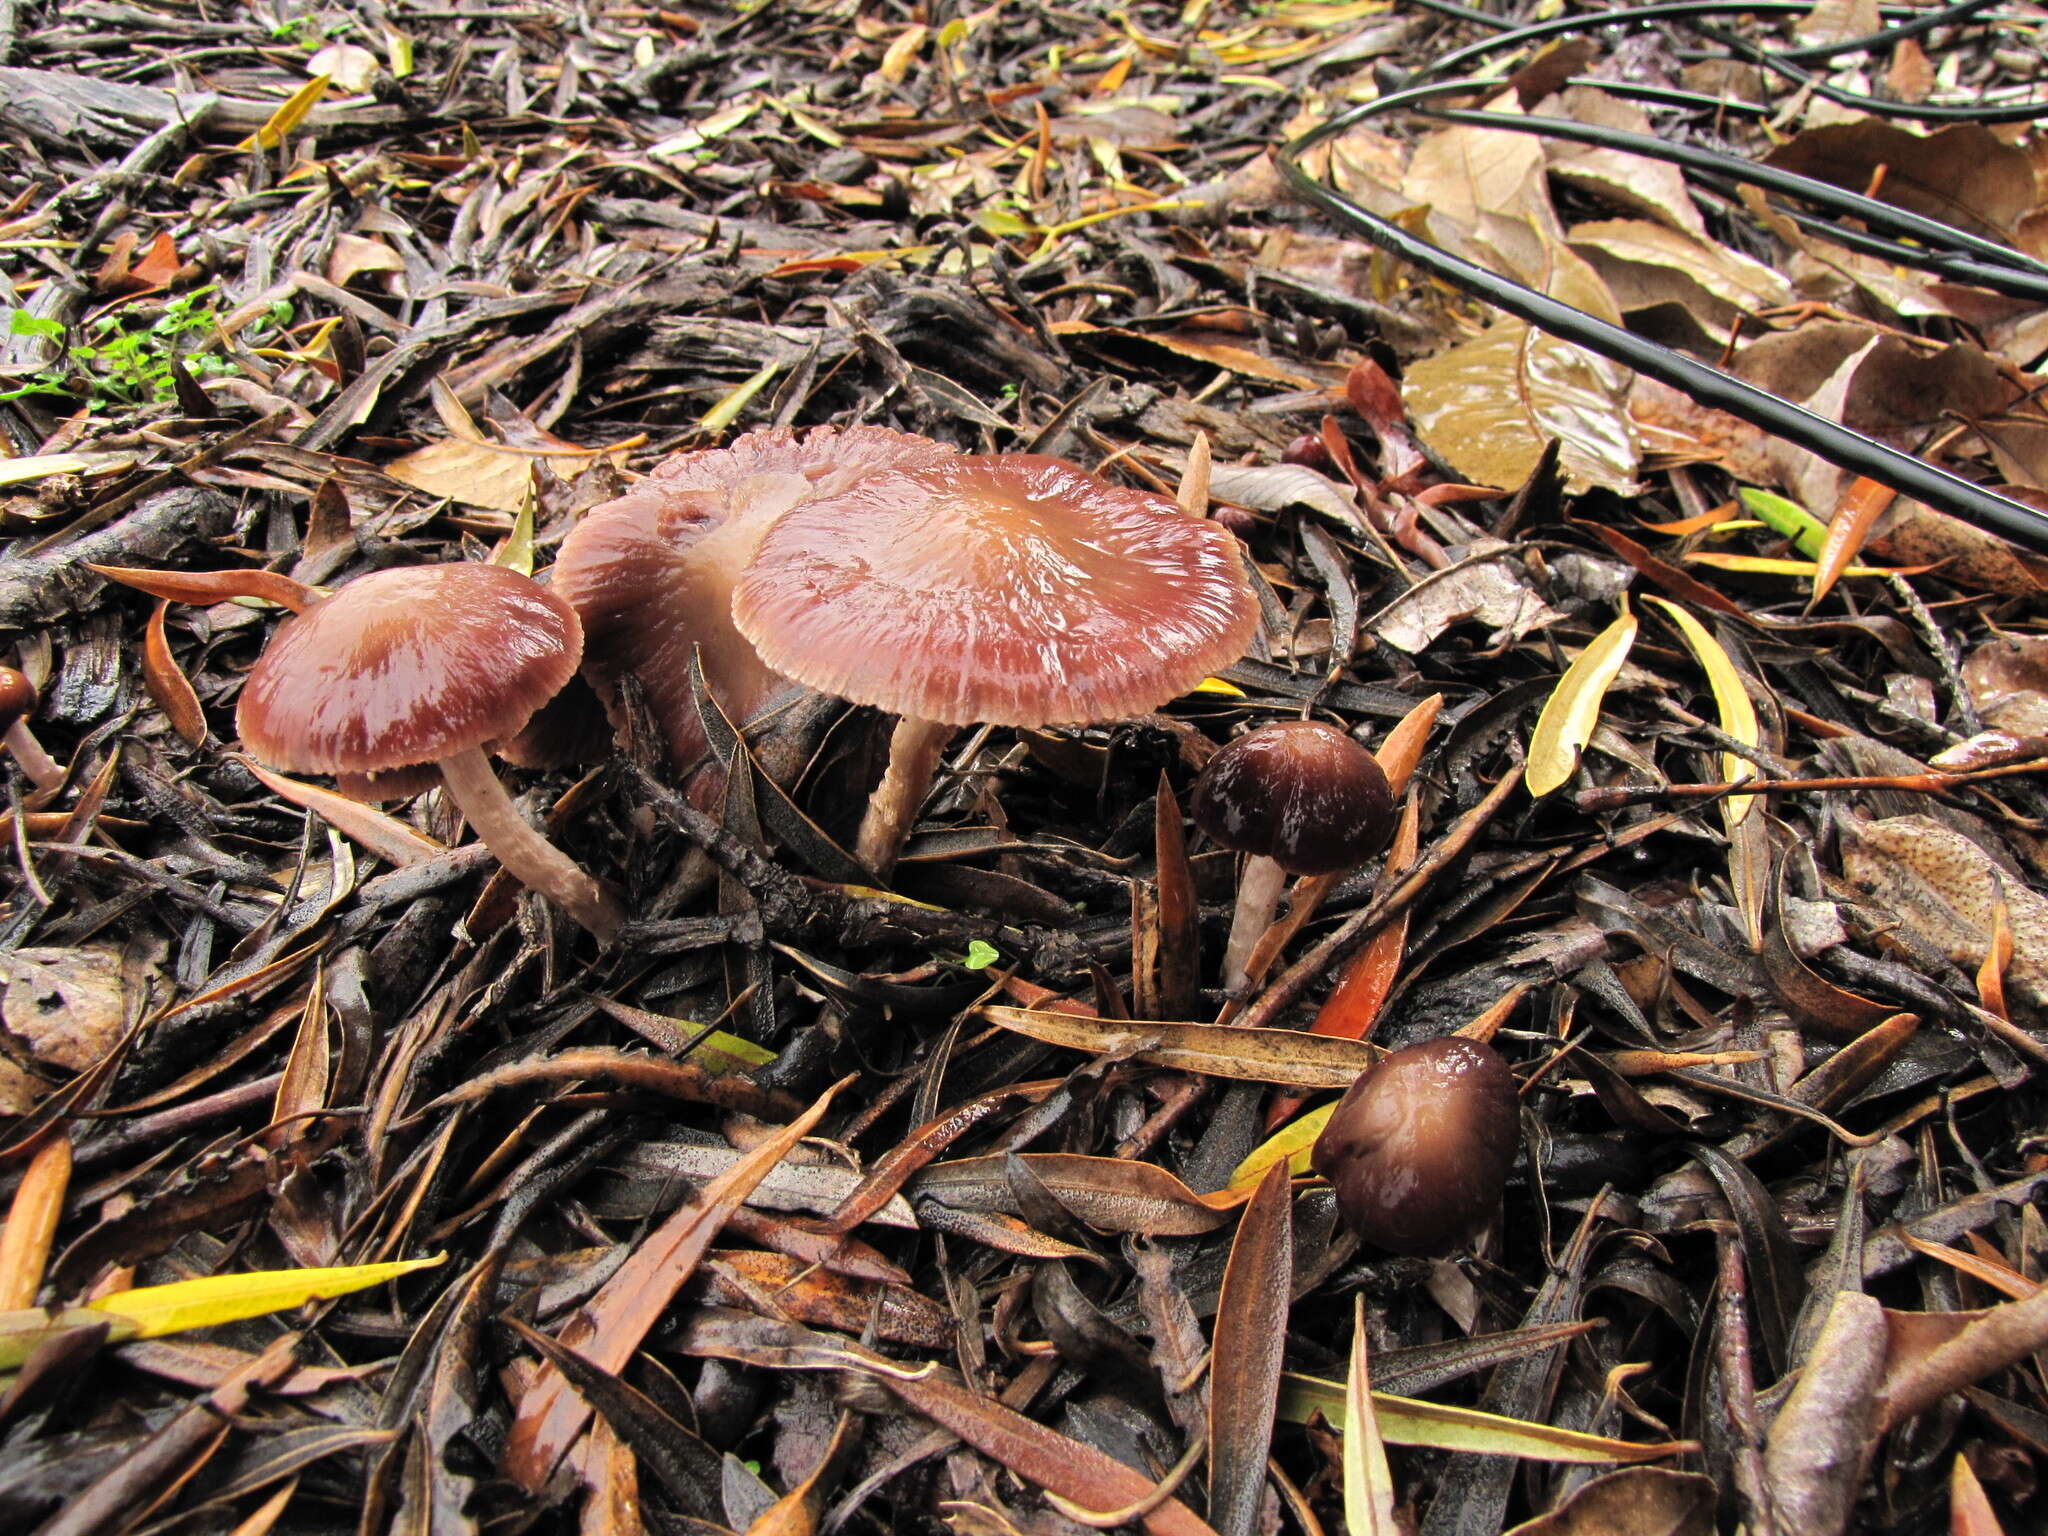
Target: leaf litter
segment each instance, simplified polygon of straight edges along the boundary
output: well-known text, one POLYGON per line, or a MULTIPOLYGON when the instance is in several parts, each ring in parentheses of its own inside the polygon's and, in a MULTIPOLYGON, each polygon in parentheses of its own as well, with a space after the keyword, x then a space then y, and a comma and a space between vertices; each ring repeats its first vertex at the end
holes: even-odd
MULTIPOLYGON (((0 2, 0 622, 60 779, 9 778, 0 895, 0 1508, 43 1529, 482 1530, 1336 1529, 1599 1531, 2028 1529, 2041 1518, 2044 976, 2044 559, 1437 285, 1284 197, 1273 148, 1410 65, 1490 34, 1465 13, 1358 3, 935 12, 843 7, 412 9, 0 2), (236 752, 234 701, 285 599, 393 564, 489 560, 544 574, 576 522, 670 455, 758 428, 834 424, 913 430, 970 452, 1045 452, 1172 495, 1244 540, 1264 616, 1248 655, 1195 693, 1135 722, 958 736, 888 891, 863 884, 842 850, 879 761, 869 712, 800 707, 766 733, 705 716, 728 790, 684 795, 636 698, 587 717, 564 764, 509 770, 524 809, 628 897, 628 942, 603 951, 496 870, 434 790, 370 806, 236 752), (1443 1258, 1391 1257, 1343 1230, 1305 1154, 1337 1091, 1389 1049, 1456 1032, 1492 1040, 1518 1078, 1523 1149, 1495 1215, 1443 1258), (1181 817, 1193 773, 1240 729, 1310 713, 1401 759, 1405 830, 1386 857, 1295 891, 1243 996, 1218 985, 1236 868, 1181 817)), ((1859 230, 1617 148, 1408 115, 1347 131, 1316 160, 1353 198, 1478 264, 2043 507, 2045 289, 2027 286, 2048 214, 2036 128, 1903 123, 1858 107, 1878 66, 1897 99, 2024 103, 2040 63, 2000 10, 1822 58, 1763 130, 1754 57, 1687 58, 1657 35, 1583 28, 1472 104, 1717 146, 1960 229, 1992 254, 1921 272, 1859 230)), ((1809 19, 1729 18, 1764 59, 1883 25, 1876 7, 1819 5, 1809 19)))

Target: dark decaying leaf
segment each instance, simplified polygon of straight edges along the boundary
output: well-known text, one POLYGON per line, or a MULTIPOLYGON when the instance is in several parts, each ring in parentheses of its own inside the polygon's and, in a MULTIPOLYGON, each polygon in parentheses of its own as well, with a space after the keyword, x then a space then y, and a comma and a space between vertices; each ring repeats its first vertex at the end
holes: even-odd
POLYGON ((1267 1172, 1240 1215, 1214 1323, 1210 1379, 1208 1455, 1211 1521, 1221 1536, 1247 1536, 1255 1529, 1272 1435, 1293 1272, 1292 1205, 1288 1169, 1278 1163, 1267 1172))

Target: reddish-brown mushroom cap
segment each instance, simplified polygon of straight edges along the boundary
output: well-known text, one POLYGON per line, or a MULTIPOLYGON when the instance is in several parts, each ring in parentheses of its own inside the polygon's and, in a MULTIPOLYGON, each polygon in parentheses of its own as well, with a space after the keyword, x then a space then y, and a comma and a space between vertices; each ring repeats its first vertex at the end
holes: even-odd
POLYGON ((792 684, 764 663, 731 624, 731 589, 767 529, 791 508, 813 495, 830 494, 877 470, 939 462, 956 451, 922 437, 881 428, 817 429, 801 439, 784 430, 747 433, 727 448, 686 453, 669 459, 624 495, 591 510, 565 540, 553 572, 555 586, 582 618, 586 637, 585 674, 609 703, 621 676, 635 676, 679 766, 694 763, 706 749, 688 677, 693 648, 701 648, 707 684, 729 715, 744 722, 792 684))
POLYGON ((568 603, 520 573, 496 565, 450 564, 385 571, 358 578, 285 623, 252 670, 237 709, 243 741, 257 757, 288 770, 335 773, 344 780, 391 775, 423 762, 436 764, 444 789, 481 839, 515 878, 552 899, 604 943, 613 940, 625 918, 617 897, 521 818, 485 756, 485 745, 517 734, 537 710, 575 675, 582 642, 580 623, 568 603))
POLYGON ((1115 487, 1051 458, 1021 456, 953 458, 927 467, 874 474, 836 495, 813 497, 769 528, 734 590, 733 621, 768 666, 814 688, 921 721, 1032 726, 1120 719, 1153 709, 1240 657, 1258 620, 1233 537, 1154 494, 1115 487))
POLYGON ((1318 721, 1292 720, 1267 724, 1227 744, 1207 763, 1191 789, 1191 813, 1198 826, 1216 841, 1239 852, 1265 855, 1293 874, 1328 874, 1358 864, 1379 848, 1393 830, 1394 804, 1388 780, 1372 753, 1342 731, 1318 721))
POLYGON ((1310 1155, 1313 1168, 1334 1186, 1341 1220, 1361 1237, 1393 1252, 1420 1255, 1443 1253, 1489 1215, 1501 1197, 1520 1137, 1514 1076, 1491 1045, 1461 1037, 1444 1037, 1394 1051, 1361 1076, 1338 1104, 1310 1155))
POLYGON ((0 666, 0 735, 11 729, 18 723, 32 716, 37 706, 38 700, 36 689, 26 676, 16 668, 0 666))
POLYGON ((359 577, 284 625, 253 669, 240 696, 237 718, 242 739, 256 757, 286 771, 369 774, 438 760, 518 733, 533 714, 574 676, 581 650, 581 626, 569 604, 520 573, 490 564, 448 564, 394 569, 359 577))

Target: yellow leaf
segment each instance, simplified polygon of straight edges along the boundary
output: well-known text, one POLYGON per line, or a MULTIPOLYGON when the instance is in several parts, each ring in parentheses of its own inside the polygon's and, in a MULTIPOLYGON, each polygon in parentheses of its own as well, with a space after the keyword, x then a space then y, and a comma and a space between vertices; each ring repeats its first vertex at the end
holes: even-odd
POLYGON ((1271 1164, 1284 1158, 1288 1161, 1291 1173, 1299 1175, 1309 1173, 1309 1159, 1314 1143, 1321 1133, 1336 1105, 1335 1100, 1291 1121, 1282 1127, 1251 1152, 1233 1172, 1227 1186, 1231 1190, 1252 1189, 1271 1164))
POLYGON ((1354 1334, 1346 1387, 1346 1408, 1342 1452, 1343 1496, 1346 1526, 1351 1536, 1397 1536, 1401 1529, 1397 1516, 1392 1476, 1379 1430, 1369 1378, 1363 1295, 1354 1293, 1354 1334))
POLYGON ((1542 710, 1530 742, 1525 782, 1533 797, 1541 798, 1562 787, 1572 776, 1580 754, 1596 726, 1605 694, 1625 663, 1637 632, 1638 619, 1628 610, 1624 596, 1620 615, 1587 646, 1565 673, 1542 710))
POLYGON ((299 88, 277 108, 266 122, 236 147, 243 150, 271 149, 280 145, 323 97, 333 77, 324 73, 315 76, 299 88))
MULTIPOLYGON (((1702 552, 1686 554, 1685 559, 1689 562, 1738 573, 1814 577, 1820 572, 1817 562, 1809 560, 1702 552)), ((1888 569, 1859 565, 1848 565, 1839 574, 1846 577, 1869 577, 1913 573, 1913 569, 1924 570, 1929 567, 1888 569)))
MULTIPOLYGON (((1633 1443, 1462 1408, 1374 1392, 1372 1396, 1381 1436, 1387 1443, 1581 1464, 1632 1463, 1663 1459, 1696 1449, 1696 1442, 1633 1443)), ((1278 1413, 1289 1422, 1306 1423, 1311 1412, 1319 1412, 1342 1432, 1347 1421, 1345 1384, 1289 1372, 1282 1375, 1278 1413)))
MULTIPOLYGON (((1648 599, 1668 614, 1707 675, 1715 699, 1722 729, 1730 736, 1750 747, 1760 746, 1760 735, 1754 707, 1739 673, 1723 647, 1690 612, 1660 597, 1652 596, 1648 599)), ((1722 754, 1723 779, 1730 781, 1757 776, 1756 766, 1735 753, 1722 754)), ((1727 819, 1731 826, 1741 821, 1755 805, 1756 795, 1732 796, 1727 803, 1727 819)))
POLYGON ((430 1258, 363 1265, 221 1275, 116 1293, 88 1302, 83 1310, 106 1313, 135 1325, 134 1337, 145 1338, 251 1318, 364 1289, 445 1261, 445 1253, 430 1258))
POLYGON ((1210 676, 1204 679, 1190 691, 1191 695, 1205 695, 1241 698, 1249 696, 1243 690, 1219 677, 1210 676))
POLYGON ((534 541, 534 518, 535 498, 530 477, 505 543, 493 558, 493 562, 528 576, 533 574, 535 554, 534 541))
POLYGON ((929 34, 929 29, 925 24, 916 23, 907 27, 893 40, 885 51, 879 71, 884 80, 893 85, 902 83, 908 73, 911 64, 929 34))
POLYGON ((770 362, 720 400, 700 418, 700 425, 710 431, 720 431, 733 423, 751 400, 774 378, 780 368, 780 363, 770 362))

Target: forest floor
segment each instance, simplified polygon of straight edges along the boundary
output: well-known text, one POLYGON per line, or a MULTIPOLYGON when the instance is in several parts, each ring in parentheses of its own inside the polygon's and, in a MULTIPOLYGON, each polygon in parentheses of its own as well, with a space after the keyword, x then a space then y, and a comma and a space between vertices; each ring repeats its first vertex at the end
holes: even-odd
POLYGON ((1628 29, 1596 10, 1539 37, 1459 6, 1344 0, 1045 5, 762 0, 736 5, 0 0, 0 646, 41 695, 31 726, 60 773, 7 769, 0 910, 0 1514, 45 1532, 1060 1532, 1793 1533, 2039 1530, 2048 1442, 2048 677, 2047 140, 2034 127, 2048 10, 1767 4, 1628 29), (878 711, 805 694, 735 732, 715 680, 610 672, 554 766, 500 769, 525 811, 617 895, 626 925, 606 944, 502 873, 437 788, 368 805, 245 752, 235 705, 291 594, 398 567, 486 561, 545 577, 573 528, 672 456, 821 427, 890 429, 972 454, 1046 454, 1209 519, 1239 540, 1260 622, 1244 657, 1136 718, 961 729, 886 880, 848 854, 891 732, 878 711), (1482 1140, 1517 1149, 1449 1239, 1405 1255, 1347 1224, 1308 1151, 1338 1092, 1393 1050, 1452 1035, 1491 1043, 1518 1091, 1482 1140), (1233 737, 1306 714, 1372 747, 1400 808, 1386 848, 1297 882, 1242 984, 1222 972, 1244 862, 1186 819, 1194 778, 1233 737), (1482 303, 1471 279, 1513 282, 1849 430, 1796 443, 1482 303), (1279 147, 1355 109, 1298 159, 1356 212, 1302 199, 1279 147), (1492 82, 1374 113, 1421 68, 1492 82), (1376 232, 1464 262, 1434 275, 1374 247, 1376 232), (1843 191, 1826 205, 1754 182, 1762 165, 1843 191), (716 750, 686 787, 678 732, 716 750))

